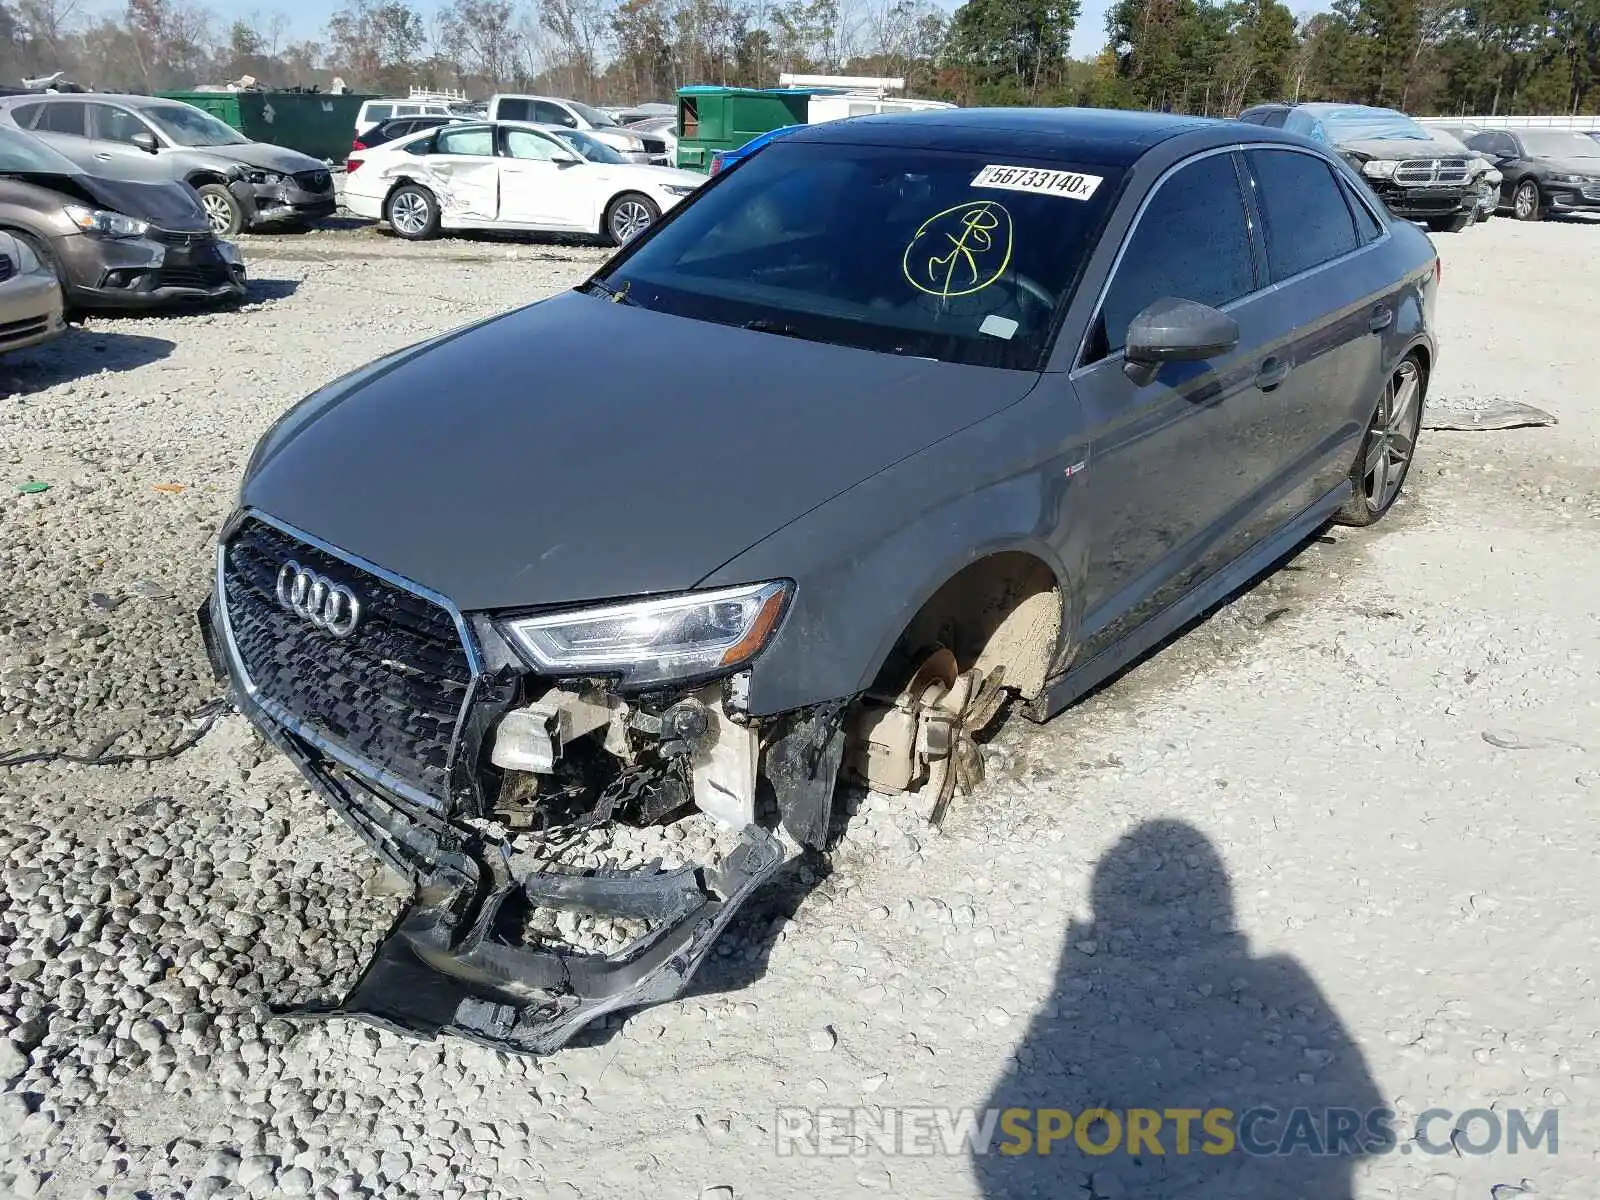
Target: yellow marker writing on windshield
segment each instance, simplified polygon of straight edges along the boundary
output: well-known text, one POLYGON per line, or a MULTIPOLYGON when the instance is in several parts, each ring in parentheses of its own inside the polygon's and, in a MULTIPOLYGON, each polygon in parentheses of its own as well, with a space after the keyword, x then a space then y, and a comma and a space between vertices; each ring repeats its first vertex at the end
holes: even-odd
POLYGON ((920 291, 943 299, 970 295, 996 283, 1008 268, 1013 248, 1013 224, 1007 208, 993 201, 973 201, 950 207, 930 217, 918 227, 903 256, 903 271, 908 282, 920 291))

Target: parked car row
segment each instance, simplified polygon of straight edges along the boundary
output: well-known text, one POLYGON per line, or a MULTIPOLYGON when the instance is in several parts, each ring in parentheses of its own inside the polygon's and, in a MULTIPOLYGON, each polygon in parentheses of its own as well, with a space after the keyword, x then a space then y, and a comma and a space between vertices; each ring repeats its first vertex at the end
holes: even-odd
POLYGON ((1473 151, 1483 155, 1497 167, 1503 178, 1498 197, 1499 206, 1520 220, 1537 220, 1551 213, 1600 212, 1600 143, 1592 133, 1552 129, 1488 129, 1477 126, 1440 122, 1430 125, 1463 141, 1473 151))
POLYGON ((0 97, 0 126, 28 132, 80 167, 92 172, 157 179, 184 184, 197 193, 213 233, 225 238, 247 230, 305 226, 336 211, 337 203, 332 175, 326 163, 292 150, 252 140, 216 118, 180 101, 116 94, 66 93, 0 97))

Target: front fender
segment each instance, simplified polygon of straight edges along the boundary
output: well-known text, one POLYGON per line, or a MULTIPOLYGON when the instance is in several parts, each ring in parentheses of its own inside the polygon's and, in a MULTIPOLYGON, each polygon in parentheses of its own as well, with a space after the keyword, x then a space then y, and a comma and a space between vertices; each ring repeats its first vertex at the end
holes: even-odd
POLYGON ((905 628, 928 598, 961 569, 989 554, 1020 550, 1046 563, 1062 591, 1065 630, 1076 629, 1082 601, 1069 581, 1080 577, 1087 554, 1086 532, 1076 510, 1080 477, 1058 468, 1061 461, 1081 462, 1074 402, 1069 389, 1046 386, 1015 407, 928 449, 848 491, 751 548, 701 582, 707 587, 782 576, 796 580, 795 597, 780 629, 751 670, 748 704, 753 715, 768 715, 856 694, 869 686, 905 628), (1068 440, 1040 436, 1053 423, 1068 440))

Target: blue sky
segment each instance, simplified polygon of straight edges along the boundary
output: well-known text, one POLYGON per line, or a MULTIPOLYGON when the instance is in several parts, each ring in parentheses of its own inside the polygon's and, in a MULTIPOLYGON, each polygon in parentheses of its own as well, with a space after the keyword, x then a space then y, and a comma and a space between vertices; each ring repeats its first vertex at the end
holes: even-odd
MULTIPOLYGON (((337 0, 209 0, 208 6, 222 19, 228 21, 255 13, 280 11, 290 18, 292 38, 319 38, 328 17, 337 6, 337 0)), ((1105 43, 1104 24, 1110 0, 1085 0, 1081 17, 1074 31, 1072 53, 1077 57, 1093 56, 1105 43)), ((439 0, 414 0, 425 12, 439 8, 439 0)), ((950 11, 958 6, 959 0, 933 0, 950 11)))

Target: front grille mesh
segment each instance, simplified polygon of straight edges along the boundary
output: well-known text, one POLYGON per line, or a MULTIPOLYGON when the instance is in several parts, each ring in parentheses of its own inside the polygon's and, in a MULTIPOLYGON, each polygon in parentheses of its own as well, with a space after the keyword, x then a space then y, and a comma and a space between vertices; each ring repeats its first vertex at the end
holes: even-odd
POLYGON ((219 263, 214 265, 188 266, 163 266, 157 274, 157 286, 163 288, 169 287, 207 289, 223 286, 229 282, 229 273, 226 264, 219 263))
POLYGON ((226 546, 223 574, 226 609, 236 652, 256 689, 336 744, 440 800, 448 800, 449 753, 455 725, 469 691, 471 668, 453 617, 436 604, 254 519, 249 519, 226 546), (278 604, 275 584, 280 567, 289 559, 352 589, 364 607, 361 622, 348 638, 334 638, 278 604))
POLYGON ((1396 169, 1394 177, 1397 183, 1408 185, 1435 184, 1458 184, 1466 181, 1469 173, 1467 160, 1463 158, 1446 158, 1442 159, 1415 159, 1402 161, 1396 169))
POLYGON ((325 170, 316 170, 298 173, 292 177, 303 190, 314 192, 328 191, 332 185, 331 173, 325 170))

